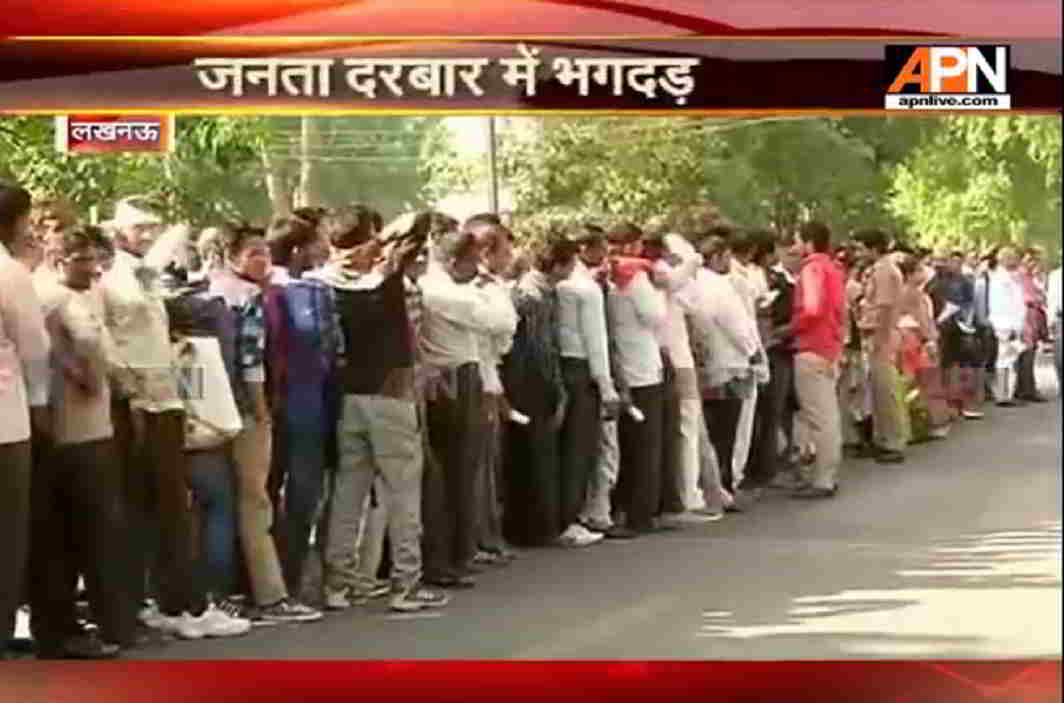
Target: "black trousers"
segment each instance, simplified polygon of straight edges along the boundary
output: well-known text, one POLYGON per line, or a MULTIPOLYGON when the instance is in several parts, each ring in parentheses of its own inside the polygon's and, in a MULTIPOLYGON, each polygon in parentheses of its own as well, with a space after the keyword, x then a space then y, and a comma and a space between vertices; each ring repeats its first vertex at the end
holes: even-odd
POLYGON ((531 417, 528 426, 508 422, 504 429, 503 452, 504 490, 506 497, 503 514, 503 533, 507 542, 523 547, 541 547, 551 543, 559 536, 559 527, 562 523, 560 500, 562 493, 558 433, 552 426, 552 414, 546 409, 532 414, 527 404, 522 404, 520 410, 531 417))
POLYGON ((650 528, 661 504, 663 437, 665 394, 664 384, 630 389, 632 402, 644 415, 644 422, 637 422, 626 413, 621 416, 618 426, 618 440, 620 452, 620 463, 615 502, 627 516, 627 526, 634 530, 645 530, 650 528))
POLYGON ((1017 381, 1016 392, 1016 397, 1022 400, 1031 400, 1039 395, 1035 375, 1035 365, 1037 353, 1035 349, 1027 349, 1020 356, 1016 364, 1017 381))
POLYGON ((602 427, 602 406, 599 391, 591 376, 589 364, 586 360, 563 358, 561 365, 562 374, 568 397, 568 409, 558 437, 560 456, 560 476, 559 483, 560 497, 557 530, 559 534, 578 520, 579 514, 584 505, 590 480, 598 465, 600 454, 602 427))
POLYGON ((682 454, 681 449, 682 436, 680 430, 681 399, 678 388, 676 371, 668 357, 663 354, 664 381, 663 386, 662 445, 660 504, 656 514, 684 512, 685 508, 680 490, 680 482, 682 454))
POLYGON ((56 447, 35 467, 32 492, 30 572, 33 584, 31 595, 31 626, 39 649, 45 652, 59 648, 65 638, 76 632, 75 601, 78 572, 84 575, 92 615, 105 641, 126 644, 132 641, 135 628, 135 604, 128 594, 128 550, 125 545, 129 533, 122 497, 122 469, 113 440, 106 439, 56 447))
POLYGON ((205 584, 197 577, 194 520, 191 497, 185 477, 185 417, 182 411, 151 413, 131 409, 127 401, 116 401, 111 408, 115 429, 115 442, 119 450, 123 478, 122 487, 130 529, 129 594, 136 604, 144 600, 148 592, 146 576, 150 569, 154 588, 158 593, 160 609, 166 614, 175 615, 185 611, 199 613, 206 602, 205 584))
POLYGON ((29 545, 31 502, 31 482, 33 459, 32 444, 28 441, 0 444, 0 523, 0 554, 2 558, 0 569, 0 653, 4 650, 14 634, 16 613, 21 604, 24 588, 29 545))
POLYGON ((722 484, 725 490, 731 492, 735 490, 732 465, 736 436, 743 403, 742 399, 733 398, 707 400, 703 402, 704 415, 710 441, 718 457, 722 484))
POLYGON ((778 436, 787 415, 787 406, 794 382, 794 355, 773 351, 768 354, 770 369, 770 381, 760 388, 756 405, 750 453, 742 488, 758 488, 768 486, 775 478, 778 470, 779 456, 778 436))
POLYGON ((476 483, 480 441, 477 435, 483 410, 482 385, 478 364, 470 363, 448 372, 448 383, 454 396, 441 392, 428 404, 427 413, 429 444, 434 461, 427 460, 424 473, 423 503, 424 523, 423 549, 425 572, 430 578, 463 573, 475 557, 477 549, 477 522, 476 483))

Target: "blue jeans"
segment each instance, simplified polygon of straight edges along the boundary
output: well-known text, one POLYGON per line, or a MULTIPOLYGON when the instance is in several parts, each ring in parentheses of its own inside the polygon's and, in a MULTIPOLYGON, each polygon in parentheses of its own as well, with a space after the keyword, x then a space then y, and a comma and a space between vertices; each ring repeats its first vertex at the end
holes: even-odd
POLYGON ((202 516, 199 566, 208 592, 221 599, 233 594, 236 586, 237 518, 233 463, 227 446, 219 449, 186 452, 186 480, 194 501, 202 516))
POLYGON ((299 593, 302 584, 303 572, 309 548, 310 534, 319 517, 322 499, 326 459, 326 443, 329 435, 323 411, 305 407, 291 407, 278 424, 280 439, 275 457, 283 464, 281 468, 284 484, 283 558, 282 563, 286 583, 290 593, 299 593))

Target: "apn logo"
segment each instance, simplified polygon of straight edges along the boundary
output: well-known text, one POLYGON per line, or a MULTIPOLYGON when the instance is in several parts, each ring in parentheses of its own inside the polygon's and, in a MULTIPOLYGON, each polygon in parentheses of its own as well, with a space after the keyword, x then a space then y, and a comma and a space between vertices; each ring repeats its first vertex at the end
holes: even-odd
POLYGON ((1007 91, 1009 64, 1009 46, 916 46, 888 45, 886 49, 887 108, 904 109, 1008 109, 1011 101, 1007 91))

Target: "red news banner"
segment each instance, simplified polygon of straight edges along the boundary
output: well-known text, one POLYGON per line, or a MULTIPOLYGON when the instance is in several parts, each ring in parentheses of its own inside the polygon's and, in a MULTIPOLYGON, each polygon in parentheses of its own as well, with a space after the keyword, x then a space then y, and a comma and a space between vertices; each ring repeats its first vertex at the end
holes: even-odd
POLYGON ((72 115, 56 118, 56 148, 61 151, 79 154, 97 154, 123 152, 168 153, 174 149, 174 117, 165 115, 123 116, 111 115, 72 115))
POLYGON ((122 661, 104 664, 41 662, 0 664, 0 699, 5 703, 176 703, 221 701, 267 703, 345 703, 352 701, 497 703, 501 701, 580 703, 689 700, 716 703, 836 703, 1055 703, 1061 700, 1061 670, 1060 661, 791 661, 787 662, 603 661, 311 661, 143 662, 122 661))

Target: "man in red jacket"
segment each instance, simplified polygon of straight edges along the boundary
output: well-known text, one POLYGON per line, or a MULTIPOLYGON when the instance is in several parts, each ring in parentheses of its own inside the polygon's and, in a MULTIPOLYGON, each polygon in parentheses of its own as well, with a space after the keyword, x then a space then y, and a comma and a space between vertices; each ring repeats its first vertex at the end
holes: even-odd
POLYGON ((795 361, 795 384, 800 407, 800 419, 809 430, 816 449, 816 462, 805 482, 795 493, 795 497, 812 499, 833 497, 837 491, 837 476, 842 454, 841 416, 836 390, 843 344, 844 308, 844 276, 831 254, 831 232, 824 224, 811 222, 802 227, 794 244, 804 259, 795 293, 794 326, 797 354, 795 361))

